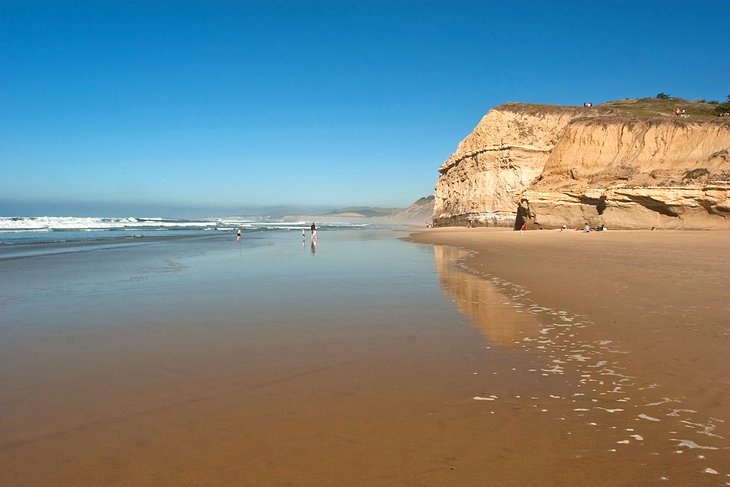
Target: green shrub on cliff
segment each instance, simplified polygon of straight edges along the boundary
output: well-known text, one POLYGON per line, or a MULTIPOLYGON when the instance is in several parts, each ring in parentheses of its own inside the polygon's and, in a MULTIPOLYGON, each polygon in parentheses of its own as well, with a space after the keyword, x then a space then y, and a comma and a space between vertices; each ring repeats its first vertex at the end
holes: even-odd
POLYGON ((714 110, 716 114, 720 115, 724 113, 730 112, 730 95, 728 95, 727 99, 725 102, 716 104, 715 110, 714 110))

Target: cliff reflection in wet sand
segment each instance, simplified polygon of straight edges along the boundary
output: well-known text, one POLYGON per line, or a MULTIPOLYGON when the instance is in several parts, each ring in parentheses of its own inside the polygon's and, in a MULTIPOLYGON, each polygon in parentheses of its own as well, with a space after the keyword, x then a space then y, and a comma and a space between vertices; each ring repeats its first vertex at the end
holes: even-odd
POLYGON ((508 302, 508 297, 501 292, 494 283, 471 273, 465 268, 458 267, 454 264, 468 255, 467 251, 454 247, 435 245, 434 250, 435 265, 442 288, 446 294, 452 298, 458 310, 472 320, 474 325, 485 337, 490 344, 502 346, 509 346, 529 335, 538 334, 540 323, 535 316, 517 311, 513 304, 508 302))

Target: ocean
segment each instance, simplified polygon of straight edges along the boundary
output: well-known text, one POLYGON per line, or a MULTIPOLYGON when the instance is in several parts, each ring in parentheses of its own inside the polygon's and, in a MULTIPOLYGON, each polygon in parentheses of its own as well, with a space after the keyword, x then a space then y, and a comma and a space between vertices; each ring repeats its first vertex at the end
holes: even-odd
MULTIPOLYGON (((121 238, 137 238, 159 236, 185 236, 235 232, 237 230, 261 232, 301 231, 302 227, 308 231, 312 221, 275 220, 263 217, 233 217, 198 219, 176 219, 157 217, 85 217, 44 216, 40 217, 0 217, 0 245, 7 245, 27 243, 55 243, 121 238)), ((345 221, 316 222, 319 228, 332 230, 352 229, 372 227, 372 224, 345 221)))

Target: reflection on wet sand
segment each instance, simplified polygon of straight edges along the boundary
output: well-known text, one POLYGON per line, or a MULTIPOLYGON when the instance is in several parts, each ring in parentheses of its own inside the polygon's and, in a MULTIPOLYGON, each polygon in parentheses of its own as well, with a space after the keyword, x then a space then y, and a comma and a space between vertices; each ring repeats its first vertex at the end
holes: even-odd
POLYGON ((473 400, 483 402, 495 415, 510 415, 515 409, 530 408, 545 413, 542 426, 534 427, 531 432, 513 431, 515 435, 539 434, 539 430, 549 430, 556 421, 564 422, 568 437, 559 445, 567 458, 585 458, 588 468, 613 459, 617 468, 628 467, 627 461, 641 465, 644 472, 638 481, 642 485, 672 481, 687 485, 730 485, 730 439, 727 434, 728 420, 701 410, 702 398, 686 397, 675 383, 662 384, 662 379, 630 368, 629 353, 610 336, 602 336, 590 318, 542 306, 531 301, 525 289, 489 275, 479 276, 461 263, 471 254, 458 248, 435 246, 435 264, 443 290, 454 300, 458 309, 469 318, 490 344, 513 352, 515 359, 528 360, 527 370, 511 369, 512 378, 502 383, 491 381, 489 394, 475 387, 473 400))
POLYGON ((455 247, 441 246, 434 246, 435 264, 441 286, 445 293, 452 298, 459 311, 471 319, 476 327, 490 343, 496 345, 509 346, 516 340, 521 340, 526 333, 533 334, 539 330, 539 322, 535 317, 528 314, 516 314, 514 308, 505 303, 506 297, 496 285, 482 277, 469 273, 467 269, 454 265, 468 255, 467 251, 455 247))

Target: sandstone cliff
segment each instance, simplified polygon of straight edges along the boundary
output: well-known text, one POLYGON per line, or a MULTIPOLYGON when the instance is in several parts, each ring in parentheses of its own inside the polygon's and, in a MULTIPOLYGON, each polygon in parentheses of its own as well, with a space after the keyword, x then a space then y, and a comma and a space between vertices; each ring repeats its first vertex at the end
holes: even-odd
POLYGON ((730 122, 720 119, 701 121, 667 116, 643 116, 606 107, 583 108, 517 104, 506 104, 491 110, 441 167, 434 193, 434 225, 525 225, 544 228, 603 224, 610 228, 729 228, 730 223, 730 122))

